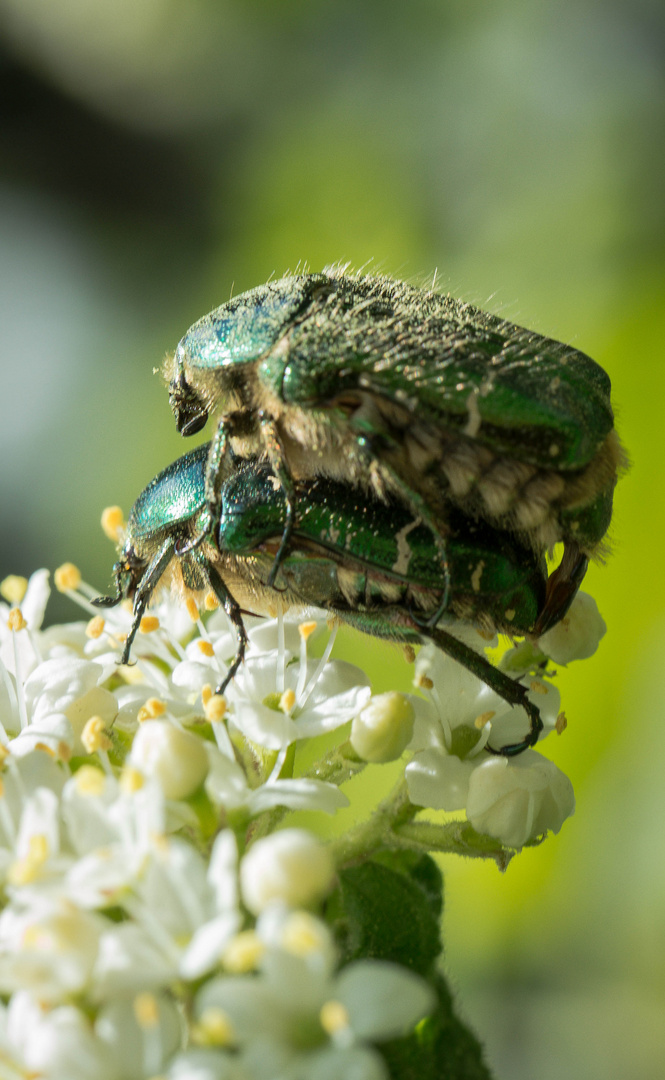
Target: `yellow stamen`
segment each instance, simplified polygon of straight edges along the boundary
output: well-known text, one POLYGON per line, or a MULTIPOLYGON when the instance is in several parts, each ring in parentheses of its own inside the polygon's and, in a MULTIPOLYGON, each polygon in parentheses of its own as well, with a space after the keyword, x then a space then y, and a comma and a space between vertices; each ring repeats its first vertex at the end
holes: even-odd
POLYGON ((566 715, 564 711, 561 711, 558 715, 555 725, 555 729, 558 735, 561 735, 567 727, 568 723, 566 715))
POLYGON ((81 741, 87 752, 91 754, 98 751, 107 751, 112 747, 112 742, 107 732, 106 725, 106 721, 100 716, 93 716, 86 723, 81 734, 81 741))
POLYGON ((205 709, 206 706, 213 696, 213 690, 211 684, 206 684, 202 687, 201 694, 202 703, 205 709))
POLYGON ((126 525, 122 509, 118 506, 109 506, 103 510, 101 517, 101 527, 108 538, 114 542, 118 542, 121 538, 125 530, 126 525))
POLYGON ((202 639, 198 641, 198 646, 202 654, 208 657, 214 657, 214 650, 211 642, 202 639))
POLYGON ((11 609, 8 616, 7 625, 10 630, 17 632, 27 628, 27 623, 19 607, 11 609))
POLYGON ((24 577, 16 575, 8 575, 0 584, 0 593, 6 601, 14 606, 19 605, 22 601, 28 588, 28 580, 24 577))
POLYGON ((349 1028, 350 1024, 350 1018, 347 1010, 341 1002, 334 1000, 329 1000, 322 1007, 320 1011, 319 1018, 324 1031, 329 1035, 333 1035, 349 1028))
POLYGON ((30 884, 39 878, 42 868, 48 859, 50 853, 47 838, 42 834, 33 834, 29 839, 27 856, 13 862, 8 869, 7 878, 10 883, 16 886, 30 884))
POLYGON ((227 710, 227 704, 225 698, 220 695, 213 695, 204 705, 204 710, 206 717, 210 723, 221 722, 227 710))
POLYGON ((279 709, 285 713, 289 713, 295 705, 296 701, 296 696, 293 690, 289 688, 284 691, 281 696, 279 702, 279 709))
POLYGON ((204 604, 205 610, 208 611, 216 610, 220 606, 217 598, 214 593, 208 592, 205 597, 204 604))
POLYGON ((159 620, 156 616, 143 616, 139 626, 140 633, 147 634, 153 632, 158 629, 160 625, 159 620))
POLYGON ((88 623, 86 627, 86 636, 92 639, 98 639, 104 631, 105 621, 101 615, 95 615, 88 623))
POLYGON ((194 623, 198 622, 200 616, 199 609, 194 599, 191 596, 186 598, 186 609, 191 620, 194 623))
POLYGON ((197 1045, 226 1047, 232 1045, 235 1041, 235 1033, 228 1014, 220 1008, 211 1006, 205 1009, 200 1018, 192 1027, 192 1039, 197 1045))
POLYGON ((156 999, 152 993, 145 992, 137 995, 134 999, 133 1008, 135 1017, 139 1026, 145 1029, 157 1027, 159 1020, 159 1014, 156 999))
POLYGON ((427 690, 432 690, 434 685, 432 679, 428 676, 424 674, 421 674, 416 676, 414 680, 414 685, 419 688, 427 690))
POLYGON ((320 925, 312 916, 305 912, 294 912, 285 922, 281 937, 281 944, 285 950, 297 956, 305 957, 321 949, 325 941, 322 935, 320 925))
POLYGON ((35 744, 35 749, 45 753, 53 759, 57 758, 56 757, 56 752, 48 745, 42 742, 38 741, 35 744))
POLYGON ((474 726, 480 731, 496 714, 494 710, 489 710, 477 716, 474 722, 474 726))
POLYGON ((161 716, 165 713, 167 708, 166 703, 154 697, 146 700, 143 706, 138 710, 137 718, 140 723, 150 719, 155 719, 161 716))
POLYGON ((138 770, 131 766, 126 765, 121 772, 119 779, 119 784, 121 791, 125 794, 132 794, 140 790, 144 785, 144 777, 138 770))
POLYGON ((81 796, 88 796, 93 797, 101 795, 104 790, 106 782, 105 776, 101 770, 93 766, 85 764, 78 769, 75 775, 75 783, 77 791, 81 796))
POLYGON ((543 695, 547 695, 549 691, 549 687, 542 683, 538 682, 534 680, 530 682, 530 690, 535 693, 543 695))
POLYGON ((72 563, 65 563, 58 568, 54 573, 54 583, 59 592, 64 592, 76 590, 81 582, 81 574, 78 568, 72 563))
POLYGON ((403 652, 407 663, 412 664, 415 662, 416 655, 414 647, 406 643, 403 647, 403 652))
POLYGON ((238 933, 227 943, 222 955, 222 959, 225 969, 234 974, 242 974, 256 969, 265 951, 265 946, 254 930, 249 930, 238 933))
POLYGON ((306 641, 308 640, 317 628, 317 623, 314 621, 310 621, 299 624, 298 629, 301 637, 306 641))

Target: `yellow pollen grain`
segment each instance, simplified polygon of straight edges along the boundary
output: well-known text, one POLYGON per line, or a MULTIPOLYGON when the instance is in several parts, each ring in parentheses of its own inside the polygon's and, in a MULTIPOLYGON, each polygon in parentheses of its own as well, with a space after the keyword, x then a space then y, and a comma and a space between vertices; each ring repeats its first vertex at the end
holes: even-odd
POLYGON ((200 615, 198 606, 192 596, 186 598, 186 609, 191 620, 194 623, 198 622, 200 615))
POLYGON ((54 573, 54 583, 59 592, 64 592, 76 590, 79 586, 81 582, 81 574, 78 568, 72 563, 64 563, 54 573))
POLYGON ((126 526, 122 509, 118 506, 109 506, 103 510, 101 517, 101 527, 108 538, 114 542, 118 542, 125 530, 126 526))
POLYGON ((192 1026, 192 1040, 199 1045, 217 1046, 224 1047, 233 1044, 235 1040, 235 1033, 228 1014, 219 1007, 209 1007, 204 1010, 198 1022, 192 1026))
POLYGON ((92 797, 98 796, 103 793, 105 786, 105 777, 101 770, 91 765, 83 765, 77 771, 75 775, 75 784, 77 791, 81 796, 92 797))
POLYGON ((28 584, 28 580, 24 577, 16 575, 8 575, 0 584, 0 595, 9 603, 15 606, 21 603, 27 590, 28 584))
POLYGON ((406 644, 402 646, 405 659, 407 663, 411 664, 415 663, 416 654, 414 648, 410 644, 406 644))
POLYGON ((477 716, 474 722, 475 727, 480 730, 489 722, 490 722, 495 715, 495 710, 489 710, 477 716))
POLYGON ((205 597, 204 602, 204 607, 206 611, 210 611, 215 610, 220 606, 217 598, 214 593, 208 592, 205 597))
POLYGON ((203 639, 198 641, 198 645, 199 649, 204 656, 210 657, 214 657, 214 650, 213 646, 211 642, 203 639))
POLYGON ((225 698, 220 695, 213 695, 204 705, 204 710, 206 718, 210 723, 221 722, 227 711, 227 704, 225 698))
POLYGON ((414 685, 422 689, 428 690, 432 690, 434 685, 433 680, 428 676, 423 674, 419 674, 414 681, 414 685))
POLYGON ((86 627, 86 636, 92 639, 98 639, 104 631, 105 625, 105 619, 100 615, 95 615, 88 623, 86 627))
POLYGON ((107 751, 111 748, 112 744, 106 729, 106 721, 100 716, 93 716, 86 723, 81 734, 81 742, 88 753, 93 753, 99 751, 107 751))
POLYGON ((7 625, 10 630, 16 632, 27 628, 27 623, 19 607, 11 609, 8 616, 7 625))
POLYGON ((317 628, 317 623, 314 621, 310 621, 299 624, 299 631, 301 638, 307 641, 317 628))
POLYGON ((211 684, 206 684, 202 687, 201 694, 202 703, 205 709, 206 706, 213 696, 213 690, 211 684))
POLYGON ((289 688, 284 691, 281 696, 279 702, 279 708, 281 712, 288 713, 295 707, 296 700, 296 696, 293 690, 289 688))
POLYGON ((159 628, 160 624, 159 619, 155 616, 143 616, 139 626, 140 633, 147 634, 153 632, 159 628))
POLYGON ((139 1026, 145 1029, 157 1027, 159 1020, 159 1013, 156 999, 152 993, 145 992, 137 995, 134 999, 133 1008, 135 1017, 139 1026))
POLYGON ((122 792, 126 794, 132 794, 142 789, 144 785, 144 777, 135 767, 125 765, 121 773, 119 779, 119 785, 122 792))
POLYGON ((330 1000, 325 1002, 320 1011, 319 1017, 321 1025, 326 1033, 331 1036, 349 1028, 350 1024, 350 1020, 348 1012, 344 1005, 340 1002, 335 1000, 330 1000))
POLYGON ((222 960, 225 969, 234 974, 243 974, 256 969, 265 951, 265 946, 254 930, 240 932, 230 939, 223 951, 222 960))
POLYGON ((568 723, 566 715, 564 711, 561 711, 558 715, 555 725, 555 729, 558 735, 560 735, 566 730, 568 723))
POLYGON ((537 694, 543 695, 547 695, 550 689, 544 684, 534 680, 530 684, 530 690, 537 694))

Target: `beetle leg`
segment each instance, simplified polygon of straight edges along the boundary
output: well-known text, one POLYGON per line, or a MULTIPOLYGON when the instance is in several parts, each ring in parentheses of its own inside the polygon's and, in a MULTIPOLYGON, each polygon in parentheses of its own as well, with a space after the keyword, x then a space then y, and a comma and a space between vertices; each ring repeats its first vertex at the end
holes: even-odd
POLYGON ((115 607, 125 596, 121 578, 126 569, 125 563, 119 561, 114 564, 113 570, 114 582, 116 590, 115 596, 107 595, 94 598, 91 602, 94 606, 101 607, 115 607))
POLYGON ((203 554, 198 551, 194 553, 194 557, 204 573, 215 595, 224 609, 237 634, 237 647, 236 654, 226 675, 216 689, 216 694, 222 694, 237 672, 244 660, 248 639, 239 605, 226 586, 219 573, 203 554))
POLYGON ((188 540, 179 542, 176 553, 179 557, 187 554, 199 547, 206 537, 216 533, 221 513, 221 488, 226 475, 223 464, 229 449, 229 426, 223 417, 219 422, 214 437, 211 442, 206 465, 205 482, 205 509, 198 514, 197 531, 188 540))
POLYGON ((295 490, 292 478, 289 472, 284 451, 274 422, 261 411, 260 420, 263 441, 272 469, 280 483, 284 495, 286 510, 286 515, 284 527, 280 544, 274 559, 267 583, 268 587, 273 587, 281 564, 285 556, 293 531, 295 520, 295 490))
MULTIPOLYGON (((422 521, 432 534, 437 546, 443 577, 443 596, 440 604, 436 611, 422 624, 424 628, 434 628, 448 609, 451 588, 450 569, 446 550, 445 539, 442 535, 424 499, 407 485, 392 468, 382 461, 381 465, 390 478, 392 488, 422 521)), ((373 456, 370 441, 366 436, 358 436, 358 443, 359 447, 363 453, 373 456)))
POLYGON ((533 635, 539 637, 553 627, 564 617, 577 593, 587 570, 589 558, 581 552, 577 543, 571 542, 564 544, 564 554, 560 564, 547 579, 545 603, 533 628, 533 635))
POLYGON ((423 637, 427 637, 446 653, 469 670, 486 684, 510 705, 524 708, 530 720, 530 729, 527 735, 519 742, 506 745, 496 750, 487 744, 486 749, 491 753, 508 757, 516 756, 528 748, 535 746, 543 729, 543 723, 538 709, 528 698, 528 689, 492 665, 489 660, 447 632, 438 628, 433 627, 423 633, 423 637))
POLYGON ((131 646, 139 629, 141 620, 147 608, 154 590, 169 564, 174 556, 174 542, 172 538, 167 538, 151 560, 142 576, 134 596, 133 609, 133 621, 122 652, 120 664, 128 664, 131 646))

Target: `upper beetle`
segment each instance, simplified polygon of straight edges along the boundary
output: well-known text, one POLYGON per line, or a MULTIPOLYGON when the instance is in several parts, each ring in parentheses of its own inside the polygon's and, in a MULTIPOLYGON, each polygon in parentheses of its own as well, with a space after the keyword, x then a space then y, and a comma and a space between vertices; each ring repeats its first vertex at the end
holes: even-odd
POLYGON ((177 427, 185 436, 201 429, 213 411, 220 415, 208 462, 205 494, 211 523, 218 517, 222 462, 230 446, 240 456, 266 453, 286 495, 289 512, 277 564, 284 553, 294 518, 294 480, 315 475, 329 476, 371 489, 381 498, 390 490, 406 500, 436 534, 451 502, 470 516, 511 532, 540 554, 561 540, 567 546, 557 584, 562 606, 568 603, 585 572, 588 558, 599 554, 611 518, 613 491, 624 456, 614 426, 608 374, 584 353, 445 295, 380 276, 348 274, 336 267, 322 273, 287 276, 239 295, 193 324, 164 368, 177 427))

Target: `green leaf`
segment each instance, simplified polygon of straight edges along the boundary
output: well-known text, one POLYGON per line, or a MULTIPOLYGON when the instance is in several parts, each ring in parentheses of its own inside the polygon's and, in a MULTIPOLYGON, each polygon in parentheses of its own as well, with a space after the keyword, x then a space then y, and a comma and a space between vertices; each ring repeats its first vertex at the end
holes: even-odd
POLYGON ((382 856, 378 859, 340 870, 338 887, 328 904, 327 916, 333 927, 344 963, 360 958, 374 958, 396 962, 422 975, 431 973, 441 949, 440 926, 442 907, 442 878, 437 866, 430 857, 408 852, 382 856))
POLYGON ((475 1035, 459 1020, 454 1011, 452 996, 443 975, 438 974, 432 982, 438 999, 438 1006, 432 1016, 421 1022, 414 1033, 404 1038, 390 1041, 376 1047, 383 1057, 392 1080, 492 1080, 490 1071, 483 1059, 483 1050, 475 1035))

